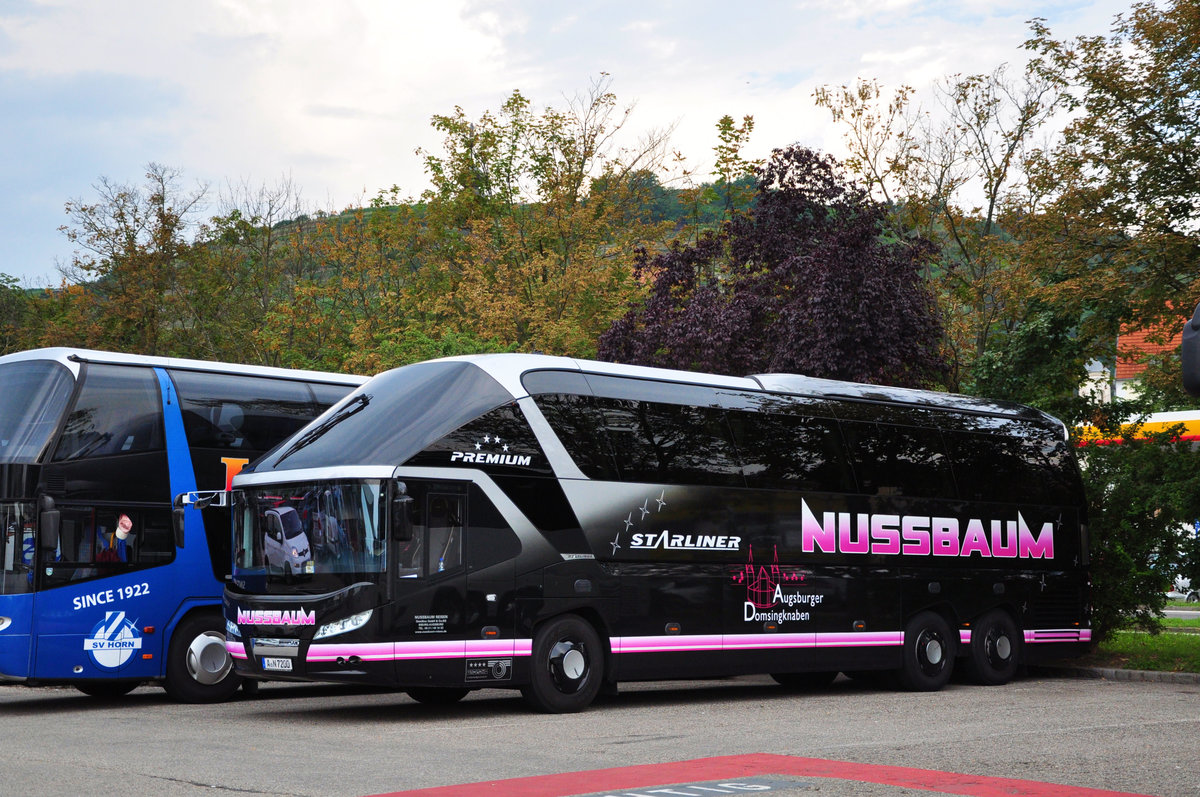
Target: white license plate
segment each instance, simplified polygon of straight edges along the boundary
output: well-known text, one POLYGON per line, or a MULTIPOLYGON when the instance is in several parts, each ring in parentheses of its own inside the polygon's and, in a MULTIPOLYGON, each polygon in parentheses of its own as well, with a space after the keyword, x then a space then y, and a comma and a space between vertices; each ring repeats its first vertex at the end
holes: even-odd
POLYGON ((263 670, 276 671, 292 671, 292 661, 290 658, 276 657, 264 657, 262 660, 262 666, 263 670))

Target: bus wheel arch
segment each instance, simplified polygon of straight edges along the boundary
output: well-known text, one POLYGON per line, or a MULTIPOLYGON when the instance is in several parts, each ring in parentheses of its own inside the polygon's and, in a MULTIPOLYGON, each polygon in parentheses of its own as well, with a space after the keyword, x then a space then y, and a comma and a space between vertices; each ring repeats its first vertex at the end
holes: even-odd
POLYGON ((953 627, 943 615, 935 611, 925 610, 916 614, 908 620, 904 628, 903 659, 898 675, 901 686, 911 691, 938 691, 947 683, 952 675, 957 648, 953 627))
POLYGON ((169 643, 164 688, 173 700, 188 703, 213 703, 228 700, 239 687, 241 680, 233 671, 232 659, 225 647, 224 622, 222 615, 215 611, 201 610, 189 613, 177 625, 169 643))
POLYGON ((982 614, 972 625, 971 640, 967 647, 965 664, 971 680, 984 685, 1001 685, 1009 682, 1018 673, 1023 657, 1023 636, 1017 621, 1010 612, 1002 608, 996 608, 982 614))
POLYGON ((606 653, 598 631, 589 621, 576 614, 564 614, 546 620, 535 629, 533 641, 530 674, 530 682, 521 689, 524 698, 533 708, 546 713, 571 713, 581 711, 592 703, 601 688, 604 676, 606 653))

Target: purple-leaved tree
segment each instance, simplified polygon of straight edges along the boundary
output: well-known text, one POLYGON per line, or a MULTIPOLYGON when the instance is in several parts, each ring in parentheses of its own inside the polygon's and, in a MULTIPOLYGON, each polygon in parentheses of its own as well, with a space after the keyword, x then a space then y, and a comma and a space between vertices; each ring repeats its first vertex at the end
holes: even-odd
POLYGON ((931 242, 917 237, 899 237, 886 225, 886 210, 845 177, 835 160, 799 146, 776 151, 760 172, 753 207, 689 246, 677 245, 662 254, 637 253, 637 272, 652 281, 650 297, 612 325, 599 341, 599 356, 606 360, 737 375, 780 372, 882 384, 929 387, 946 371, 940 352, 942 330, 932 295, 922 277, 922 267, 934 250, 931 242))

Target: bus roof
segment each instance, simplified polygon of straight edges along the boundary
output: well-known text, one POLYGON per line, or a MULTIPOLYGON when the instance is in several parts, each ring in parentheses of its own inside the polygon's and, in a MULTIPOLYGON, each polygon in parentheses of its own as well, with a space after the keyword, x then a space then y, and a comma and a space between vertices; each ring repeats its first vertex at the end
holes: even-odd
POLYGON ((790 374, 762 374, 738 377, 534 354, 485 354, 442 358, 447 361, 469 361, 486 372, 516 396, 526 393, 521 381, 521 375, 533 370, 563 370, 749 391, 777 393, 809 397, 900 404, 1046 421, 1062 426, 1065 438, 1067 430, 1058 419, 1032 407, 1017 403, 936 391, 868 384, 790 374))
POLYGON ((22 351, 0 357, 0 364, 23 361, 46 360, 58 362, 69 369, 77 376, 82 362, 154 367, 247 375, 272 378, 301 379, 308 381, 355 386, 366 382, 369 377, 328 372, 323 372, 189 359, 132 354, 67 347, 52 347, 22 351))

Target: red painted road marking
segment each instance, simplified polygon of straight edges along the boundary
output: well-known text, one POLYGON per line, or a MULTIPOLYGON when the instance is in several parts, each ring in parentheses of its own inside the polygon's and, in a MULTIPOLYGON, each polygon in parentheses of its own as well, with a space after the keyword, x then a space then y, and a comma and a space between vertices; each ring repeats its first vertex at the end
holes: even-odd
POLYGON ((700 759, 671 763, 634 766, 438 787, 385 794, 376 797, 474 797, 480 795, 503 795, 507 797, 558 797, 599 792, 619 792, 675 783, 695 783, 770 775, 786 775, 840 779, 975 797, 1148 797, 1131 793, 1006 778, 991 777, 894 766, 865 764, 771 754, 751 754, 700 759))

